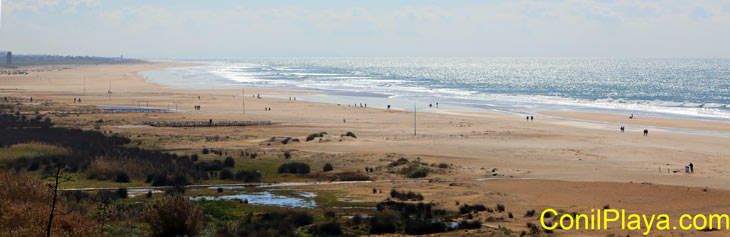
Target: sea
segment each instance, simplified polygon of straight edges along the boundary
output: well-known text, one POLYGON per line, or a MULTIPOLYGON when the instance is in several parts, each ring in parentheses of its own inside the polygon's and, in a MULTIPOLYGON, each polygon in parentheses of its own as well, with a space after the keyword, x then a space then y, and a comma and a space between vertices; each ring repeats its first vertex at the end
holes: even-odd
POLYGON ((368 104, 368 107, 385 107, 389 105, 396 109, 416 109, 435 110, 437 102, 440 110, 475 110, 522 114, 532 114, 542 111, 569 111, 611 113, 626 115, 698 119, 730 122, 730 59, 651 59, 629 58, 234 58, 236 59, 175 60, 200 63, 199 66, 167 68, 141 72, 149 81, 175 87, 208 89, 217 88, 274 88, 318 91, 321 96, 301 96, 297 99, 348 105, 368 104))

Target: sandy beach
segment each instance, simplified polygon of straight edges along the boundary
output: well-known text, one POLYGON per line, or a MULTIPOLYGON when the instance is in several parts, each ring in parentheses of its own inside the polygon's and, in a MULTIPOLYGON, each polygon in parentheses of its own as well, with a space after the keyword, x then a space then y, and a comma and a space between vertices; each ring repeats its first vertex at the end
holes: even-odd
MULTIPOLYGON (((254 148, 274 150, 281 149, 332 154, 347 158, 328 161, 336 166, 359 171, 365 167, 383 165, 388 157, 420 158, 424 162, 453 164, 454 170, 429 177, 430 181, 392 184, 388 183, 311 187, 315 189, 338 189, 352 200, 382 200, 385 196, 368 193, 374 187, 389 190, 395 188, 422 192, 427 200, 447 204, 459 200, 463 203, 503 203, 520 215, 529 209, 558 208, 568 211, 584 211, 609 205, 613 208, 626 208, 634 212, 675 214, 684 213, 728 213, 730 196, 730 137, 679 132, 668 129, 650 129, 648 136, 643 136, 641 126, 725 132, 730 132, 730 124, 698 120, 638 117, 630 120, 624 115, 542 111, 543 115, 609 123, 603 124, 536 117, 534 121, 526 121, 523 115, 467 111, 446 111, 433 108, 418 112, 415 136, 412 111, 364 108, 286 99, 295 96, 324 96, 314 92, 256 88, 246 88, 243 98, 241 88, 196 90, 175 88, 148 82, 138 72, 165 67, 185 67, 193 64, 171 62, 88 66, 52 69, 23 75, 0 75, 0 96, 33 98, 36 103, 50 101, 75 106, 139 106, 163 109, 179 109, 178 113, 130 113, 84 114, 54 118, 58 125, 87 123, 86 128, 92 129, 91 122, 102 119, 108 123, 101 129, 117 133, 150 136, 176 135, 225 138, 212 140, 183 140, 159 145, 169 150, 206 148, 239 149, 254 148), (272 126, 238 127, 182 128, 140 126, 145 122, 160 121, 210 121, 232 120, 272 121, 272 126), (266 142, 276 136, 300 138, 303 142, 286 144, 266 142), (306 135, 323 131, 329 133, 322 141, 304 142, 306 135), (684 174, 684 165, 694 163, 694 174, 684 174), (357 139, 340 137, 347 132, 356 133, 357 139), (630 127, 625 133, 618 132, 621 125, 630 127), (81 103, 73 103, 74 98, 83 98, 81 103), (479 178, 498 178, 478 182, 479 178)), ((604 231, 562 232, 567 235, 641 234, 609 228, 604 231)), ((684 234, 727 235, 727 231, 706 232, 691 231, 673 232, 667 235, 684 234)), ((524 223, 519 222, 506 225, 523 227, 524 223)), ((388 179, 390 174, 383 174, 377 179, 388 179)))

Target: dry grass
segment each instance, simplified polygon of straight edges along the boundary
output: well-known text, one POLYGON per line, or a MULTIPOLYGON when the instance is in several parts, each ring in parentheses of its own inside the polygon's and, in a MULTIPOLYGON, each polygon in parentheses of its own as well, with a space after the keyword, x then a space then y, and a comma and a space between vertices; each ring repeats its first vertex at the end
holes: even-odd
POLYGON ((158 236, 192 236, 196 235, 202 231, 204 227, 203 218, 203 208, 192 202, 186 197, 178 195, 165 197, 145 206, 144 211, 144 218, 150 226, 154 234, 158 236))
MULTIPOLYGON (((0 210, 2 210, 2 215, 0 218, 0 236, 40 236, 45 235, 52 197, 52 190, 40 180, 32 178, 25 174, 11 171, 0 170, 0 210)), ((92 219, 76 210, 71 210, 64 200, 59 198, 56 211, 57 215, 54 219, 52 229, 53 236, 99 236, 97 223, 92 219)))
POLYGON ((43 156, 62 155, 66 155, 70 153, 68 149, 54 145, 44 143, 36 142, 31 142, 27 143, 15 144, 7 148, 0 148, 0 162, 11 162, 19 158, 25 157, 26 158, 31 158, 43 156))

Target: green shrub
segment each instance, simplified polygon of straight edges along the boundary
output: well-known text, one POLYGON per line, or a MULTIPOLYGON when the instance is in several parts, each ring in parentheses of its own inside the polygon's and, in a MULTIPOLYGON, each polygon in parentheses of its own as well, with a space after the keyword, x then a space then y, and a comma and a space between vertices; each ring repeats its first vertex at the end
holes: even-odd
POLYGON ((389 167, 393 167, 401 165, 406 164, 409 162, 408 159, 402 157, 397 160, 388 164, 389 167))
POLYGON ((349 131, 347 133, 342 135, 343 136, 351 136, 349 137, 357 138, 357 137, 353 132, 349 131))
POLYGON ((146 205, 143 212, 143 219, 148 223, 153 234, 157 236, 194 236, 200 233, 204 229, 203 220, 203 209, 199 206, 183 196, 168 196, 146 205))
POLYGON ((295 232, 298 227, 309 225, 313 223, 313 217, 304 211, 288 211, 282 212, 270 212, 257 215, 250 214, 247 216, 233 228, 226 225, 219 227, 217 231, 218 236, 296 236, 295 232))
POLYGON ((129 177, 126 173, 122 171, 117 171, 119 172, 116 172, 114 181, 117 182, 122 183, 126 183, 130 182, 130 178, 129 177))
POLYGON ((372 217, 368 219, 369 225, 370 234, 394 233, 395 233, 397 228, 396 223, 398 223, 398 218, 394 215, 390 213, 384 213, 378 212, 372 217))
POLYGON ((421 167, 417 165, 410 165, 409 167, 405 168, 401 171, 402 174, 409 178, 419 178, 426 177, 430 171, 430 169, 425 167, 421 167))
POLYGON ((228 157, 224 160, 223 165, 223 166, 227 167, 231 167, 231 168, 235 166, 235 161, 232 157, 228 157))
POLYGON ((321 132, 317 133, 314 133, 310 134, 306 137, 306 141, 311 141, 318 137, 322 137, 328 133, 326 132, 321 132))
POLYGON ((230 180, 234 178, 234 176, 232 172, 228 169, 224 169, 220 172, 219 177, 219 179, 224 180, 230 180))
POLYGON ((329 222, 327 223, 317 224, 311 227, 310 228, 310 233, 316 236, 338 236, 343 234, 343 231, 340 226, 337 222, 329 222))
POLYGON ((402 201, 410 201, 408 200, 415 201, 420 201, 424 199, 422 195, 420 193, 416 193, 411 191, 405 192, 401 192, 394 189, 392 189, 390 195, 391 197, 402 201))
POLYGON ((483 205, 480 204, 474 205, 463 204, 459 209, 461 214, 464 214, 473 212, 475 213, 481 211, 487 211, 487 208, 483 205))
POLYGON ((436 233, 443 232, 447 230, 447 226, 443 222, 439 221, 428 220, 416 219, 409 219, 405 221, 405 225, 404 232, 410 235, 422 235, 436 233))
POLYGON ((253 170, 248 171, 244 170, 245 171, 240 171, 236 173, 235 178, 237 180, 245 182, 261 182, 261 174, 257 171, 251 171, 253 170))
POLYGON ((121 188, 117 189, 116 193, 118 198, 123 199, 128 197, 128 190, 125 188, 121 188))
POLYGON ((329 163, 326 163, 323 168, 323 171, 326 172, 331 171, 333 170, 333 166, 329 163))
POLYGON ((308 164, 297 162, 293 162, 289 163, 286 163, 281 165, 278 169, 278 173, 282 173, 301 174, 307 174, 310 172, 310 168, 308 164))

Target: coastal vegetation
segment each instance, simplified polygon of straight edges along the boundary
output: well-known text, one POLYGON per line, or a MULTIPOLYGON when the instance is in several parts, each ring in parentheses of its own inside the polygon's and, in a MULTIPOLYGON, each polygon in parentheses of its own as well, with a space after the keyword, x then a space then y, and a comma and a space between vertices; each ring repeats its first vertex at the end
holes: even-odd
MULTIPOLYGON (((48 223, 48 206, 51 200, 57 200, 50 229, 54 236, 125 235, 150 236, 318 236, 372 234, 430 234, 463 229, 479 228, 482 224, 478 220, 458 221, 459 213, 442 209, 435 203, 423 203, 424 195, 415 192, 394 190, 383 195, 403 202, 391 201, 352 203, 339 200, 334 193, 318 191, 312 196, 304 195, 292 190, 271 190, 264 188, 255 188, 245 191, 217 186, 206 189, 190 189, 189 184, 250 183, 317 180, 336 181, 366 181, 374 179, 367 174, 375 175, 376 167, 367 167, 364 171, 344 168, 335 172, 334 164, 340 161, 315 162, 297 157, 303 153, 290 149, 283 149, 277 152, 253 149, 239 150, 212 148, 177 150, 158 149, 136 135, 112 133, 102 128, 112 120, 94 120, 92 124, 101 128, 87 130, 55 125, 49 115, 38 114, 33 116, 27 114, 0 112, 4 137, 0 137, 0 203, 7 215, 27 223, 37 223, 32 226, 9 222, 1 223, 5 227, 0 234, 43 235, 48 231, 43 226, 48 223), (278 195, 283 199, 304 200, 317 204, 309 208, 294 208, 287 206, 257 204, 255 200, 246 199, 247 195, 259 194, 278 195), (55 177, 59 178, 58 190, 47 186, 55 177), (88 190, 62 190, 66 188, 82 188, 86 187, 107 187, 88 190), (322 170, 311 170, 310 165, 322 166, 322 170), (19 192, 23 195, 10 195, 19 192)), ((377 167, 408 177, 424 177, 432 170, 426 162, 401 158, 377 167)))

